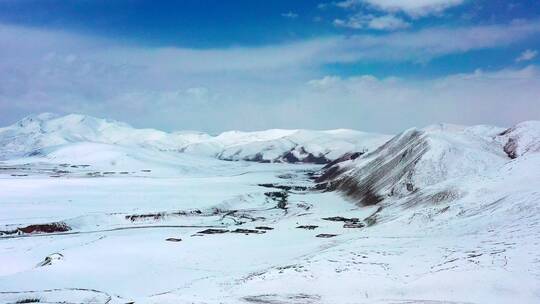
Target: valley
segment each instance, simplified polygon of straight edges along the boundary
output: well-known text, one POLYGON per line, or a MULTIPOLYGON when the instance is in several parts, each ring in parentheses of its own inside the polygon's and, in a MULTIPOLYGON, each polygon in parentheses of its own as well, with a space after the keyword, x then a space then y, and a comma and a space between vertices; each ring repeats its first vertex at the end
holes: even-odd
MULTIPOLYGON (((328 164, 244 161, 229 161, 196 153, 181 152, 136 141, 120 144, 102 140, 74 139, 81 131, 73 126, 63 129, 61 137, 50 130, 51 121, 45 119, 35 124, 20 140, 32 140, 34 146, 4 149, 0 172, 0 303, 289 303, 533 303, 540 299, 540 177, 540 156, 537 152, 536 122, 521 125, 507 132, 498 128, 441 126, 406 131, 379 145, 369 145, 354 158, 327 152, 313 141, 305 147, 297 138, 297 149, 336 161, 328 164), (512 137, 514 157, 506 155, 508 139, 512 137)), ((261 155, 280 155, 291 150, 277 145, 278 139, 242 143, 242 152, 262 146, 261 155)), ((20 127, 10 127, 9 136, 22 132, 20 127)))

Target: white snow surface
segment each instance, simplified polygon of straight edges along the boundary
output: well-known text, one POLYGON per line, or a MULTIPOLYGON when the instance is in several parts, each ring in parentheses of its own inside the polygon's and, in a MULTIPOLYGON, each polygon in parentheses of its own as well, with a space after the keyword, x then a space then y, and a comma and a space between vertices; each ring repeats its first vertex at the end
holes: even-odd
POLYGON ((540 163, 538 122, 526 122, 507 129, 488 126, 469 127, 443 124, 403 131, 383 145, 369 144, 368 154, 334 165, 340 172, 324 182, 340 186, 334 191, 316 190, 308 174, 321 169, 321 165, 222 161, 215 158, 216 151, 226 157, 265 152, 269 160, 283 155, 275 151, 290 151, 289 139, 312 151, 321 151, 336 144, 346 152, 357 151, 369 137, 379 142, 381 137, 348 130, 322 131, 297 131, 227 132, 214 137, 200 133, 168 133, 152 130, 137 130, 119 123, 73 115, 56 118, 44 114, 0 130, 3 158, 0 162, 0 252, 0 303, 34 302, 49 303, 182 303, 212 304, 223 303, 319 304, 362 303, 540 303, 540 163), (26 232, 25 227, 62 222, 70 230, 48 233, 26 232), (197 232, 207 229, 253 229, 257 234, 225 233, 204 235, 197 232), (336 216, 358 219, 363 228, 346 228, 343 222, 323 219, 336 216), (364 205, 365 188, 381 197, 375 205, 364 205), (504 149, 511 137, 516 144, 516 153, 512 159, 504 149), (290 186, 283 204, 284 186, 290 186), (315 237, 320 234, 333 234, 330 238, 315 237), (314 225, 313 230, 296 227, 314 225))

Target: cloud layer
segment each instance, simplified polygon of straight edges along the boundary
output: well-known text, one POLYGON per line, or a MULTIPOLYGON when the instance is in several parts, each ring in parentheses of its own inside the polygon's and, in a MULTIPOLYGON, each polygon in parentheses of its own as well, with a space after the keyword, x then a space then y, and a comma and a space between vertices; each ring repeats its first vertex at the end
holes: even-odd
POLYGON ((220 131, 226 129, 262 129, 274 127, 291 128, 334 128, 343 127, 391 132, 413 125, 422 125, 439 121, 466 123, 480 122, 506 124, 540 115, 537 98, 540 86, 538 69, 533 66, 523 69, 449 76, 431 80, 379 79, 369 76, 342 78, 323 75, 323 66, 334 63, 411 62, 426 62, 440 56, 514 44, 540 33, 539 23, 535 21, 498 25, 455 28, 437 28, 380 35, 334 36, 266 47, 209 49, 203 50, 163 47, 156 48, 122 44, 112 41, 60 32, 0 25, 0 83, 0 124, 7 124, 31 112, 76 112, 124 120, 138 126, 149 126, 167 129, 197 129, 207 131, 220 131), (512 110, 508 110, 508 103, 515 105, 512 110), (471 109, 464 115, 462 108, 471 109))
POLYGON ((529 61, 533 59, 538 55, 538 51, 529 49, 527 49, 516 58, 515 62, 529 61))
POLYGON ((414 18, 422 17, 433 14, 438 14, 449 8, 462 4, 465 0, 343 0, 345 1, 335 2, 336 6, 346 9, 355 9, 363 5, 368 5, 378 10, 392 13, 401 12, 405 13, 414 18))

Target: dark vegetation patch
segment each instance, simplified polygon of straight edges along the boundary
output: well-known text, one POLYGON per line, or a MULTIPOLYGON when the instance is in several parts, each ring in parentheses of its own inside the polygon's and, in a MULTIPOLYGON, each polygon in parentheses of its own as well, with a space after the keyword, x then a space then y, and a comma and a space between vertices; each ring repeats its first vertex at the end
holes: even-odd
POLYGON ((362 223, 358 222, 346 222, 345 224, 344 222, 343 228, 362 228, 366 226, 362 223))
POLYGON ((258 226, 256 227, 255 228, 255 229, 262 230, 272 230, 275 228, 264 226, 258 226))
POLYGON ((264 234, 267 232, 264 230, 250 229, 238 228, 234 230, 212 228, 211 228, 201 231, 200 231, 193 235, 194 236, 200 235, 219 234, 231 233, 238 234, 246 234, 244 235, 253 234, 264 234))
POLYGON ((353 223, 358 222, 359 222, 359 218, 348 218, 340 216, 333 216, 335 217, 330 217, 322 218, 323 220, 332 221, 349 222, 353 223))
POLYGON ((243 301, 250 303, 263 304, 310 304, 319 303, 321 297, 317 295, 312 295, 300 293, 297 294, 286 294, 282 295, 274 294, 266 294, 250 296, 242 297, 243 301))
POLYGON ((91 166, 89 165, 70 165, 71 168, 85 168, 91 166))
POLYGON ((249 234, 262 234, 266 233, 266 231, 262 231, 253 229, 243 229, 239 228, 229 232, 234 233, 249 234))
POLYGON ((161 213, 152 213, 144 214, 130 215, 126 215, 125 218, 133 222, 141 220, 150 219, 157 220, 162 218, 167 214, 163 212, 161 213))
POLYGON ((283 174, 277 175, 278 178, 283 179, 291 179, 295 177, 295 175, 294 174, 287 173, 283 174))
POLYGON ((16 304, 31 303, 38 303, 42 301, 38 298, 25 298, 27 299, 22 299, 15 302, 16 304))
POLYGON ((270 199, 278 203, 276 207, 280 209, 287 209, 288 197, 288 193, 285 191, 281 191, 277 192, 276 191, 272 192, 265 192, 264 195, 270 199))
POLYGON ((21 234, 30 234, 47 233, 51 233, 66 232, 72 229, 68 225, 62 222, 53 222, 55 223, 37 224, 29 225, 25 227, 19 227, 14 230, 6 231, 0 231, 0 235, 21 234))
MULTIPOLYGON (((140 214, 125 215, 125 219, 129 220, 132 222, 151 219, 152 220, 159 220, 167 216, 182 216, 199 215, 203 215, 202 211, 198 209, 194 209, 194 210, 185 211, 163 212, 140 214)), ((220 214, 218 213, 222 211, 220 211, 213 210, 211 214, 214 215, 220 214)))
POLYGON ((337 236, 337 234, 319 234, 317 235, 316 236, 316 237, 321 238, 331 238, 337 236))
POLYGON ((102 176, 101 172, 89 172, 85 174, 88 176, 93 177, 97 177, 102 176))
POLYGON ((302 225, 295 227, 299 229, 313 230, 319 227, 320 226, 312 225, 302 225))
POLYGON ((257 185, 262 187, 269 188, 273 188, 282 190, 287 191, 305 191, 309 190, 309 187, 305 186, 293 185, 284 185, 269 183, 263 183, 257 185))
POLYGON ((264 220, 266 218, 262 217, 259 217, 253 216, 247 212, 239 210, 233 210, 225 212, 224 213, 221 219, 230 218, 238 225, 245 223, 245 220, 253 222, 254 221, 260 220, 264 220))
MULTIPOLYGON (((216 216, 221 216, 221 220, 230 219, 234 221, 238 225, 248 222, 252 222, 265 219, 264 217, 256 216, 252 214, 262 210, 251 209, 243 210, 232 210, 216 208, 214 208, 204 211, 198 209, 190 210, 185 210, 169 212, 160 212, 141 214, 124 215, 125 219, 132 222, 143 221, 158 221, 163 220, 169 217, 190 216, 201 216, 205 217, 216 216)), ((286 202, 284 203, 279 203, 275 208, 281 207, 286 209, 286 202)))
POLYGON ((206 235, 211 234, 221 234, 229 232, 229 230, 225 229, 221 229, 211 228, 201 231, 197 232, 197 234, 202 234, 206 235))
POLYGON ((167 238, 166 241, 173 242, 179 242, 183 240, 180 238, 167 238))

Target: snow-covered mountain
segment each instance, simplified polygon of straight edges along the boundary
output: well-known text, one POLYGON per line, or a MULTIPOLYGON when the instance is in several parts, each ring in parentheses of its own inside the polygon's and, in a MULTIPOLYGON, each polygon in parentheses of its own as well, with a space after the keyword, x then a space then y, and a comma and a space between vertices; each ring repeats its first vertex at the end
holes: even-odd
MULTIPOLYGON (((421 129, 409 129, 397 135, 376 150, 352 160, 346 160, 326 167, 320 174, 317 179, 319 189, 336 190, 361 206, 378 205, 381 209, 380 217, 395 218, 408 214, 405 211, 412 207, 448 209, 452 206, 454 210, 470 209, 474 206, 480 209, 489 203, 507 201, 525 201, 532 204, 540 197, 536 189, 540 189, 540 121, 528 121, 507 129, 485 126, 468 127, 452 125, 436 125, 421 129)), ((500 218, 500 222, 507 222, 506 218, 500 218)))
POLYGON ((389 136, 342 129, 326 131, 296 130, 282 130, 276 129, 257 132, 248 132, 232 131, 213 136, 204 133, 186 131, 169 133, 152 129, 136 129, 124 123, 75 114, 60 116, 48 113, 29 116, 10 126, 0 129, 0 159, 8 159, 47 154, 70 145, 83 142, 105 144, 126 147, 134 147, 160 151, 179 152, 200 156, 209 156, 224 160, 242 160, 263 162, 314 163, 326 163, 337 158, 346 152, 353 151, 363 153, 374 149, 389 139, 389 136))

